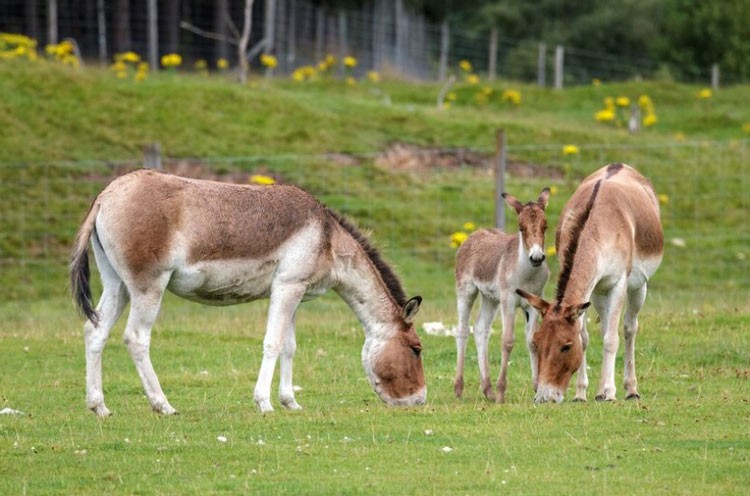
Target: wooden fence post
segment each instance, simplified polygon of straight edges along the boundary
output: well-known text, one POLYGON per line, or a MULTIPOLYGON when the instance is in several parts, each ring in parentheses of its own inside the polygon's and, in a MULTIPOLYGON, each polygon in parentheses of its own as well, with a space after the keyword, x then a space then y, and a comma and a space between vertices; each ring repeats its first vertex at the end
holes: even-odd
POLYGON ((158 54, 158 15, 157 0, 148 0, 147 10, 148 14, 147 20, 148 24, 148 59, 151 71, 157 71, 159 67, 158 54))
POLYGON ((162 163, 160 143, 156 142, 151 143, 147 144, 143 146, 144 159, 143 166, 146 168, 161 170, 163 169, 162 163))
POLYGON ((563 87, 563 81, 564 59, 564 47, 558 44, 555 49, 555 56, 554 79, 554 88, 560 91, 563 87))
POLYGON ((714 91, 718 91, 720 84, 720 72, 719 65, 715 63, 711 67, 711 86, 714 91))
POLYGON ((494 172, 495 180, 495 193, 494 197, 495 207, 495 226, 504 231, 505 225, 505 202, 502 197, 505 187, 506 157, 506 142, 504 129, 498 129, 496 133, 496 151, 494 172))
POLYGON ((542 42, 538 44, 537 71, 537 85, 540 87, 544 87, 546 84, 546 44, 542 42))
POLYGON ((489 58, 488 65, 489 81, 494 82, 496 75, 497 54, 498 48, 498 30, 495 26, 491 31, 490 35, 489 48, 489 58))

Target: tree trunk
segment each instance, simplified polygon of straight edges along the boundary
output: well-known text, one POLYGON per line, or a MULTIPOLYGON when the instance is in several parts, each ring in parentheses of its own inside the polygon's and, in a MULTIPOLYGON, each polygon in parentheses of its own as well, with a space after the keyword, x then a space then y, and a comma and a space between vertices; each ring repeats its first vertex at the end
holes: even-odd
POLYGON ((129 0, 116 0, 114 22, 114 37, 115 51, 121 53, 130 50, 131 46, 130 19, 130 4, 129 0))
POLYGON ((168 0, 166 3, 166 7, 163 11, 165 16, 166 34, 166 51, 169 53, 179 53, 179 34, 180 12, 180 0, 168 0))
POLYGON ((221 59, 227 60, 229 56, 229 45, 227 40, 229 36, 228 21, 230 17, 229 10, 229 4, 228 0, 218 0, 215 2, 214 21, 214 32, 218 34, 222 39, 216 41, 215 46, 215 54, 216 60, 221 59))
POLYGON ((106 66, 108 57, 107 48, 106 14, 104 0, 97 0, 97 41, 99 58, 101 66, 106 66))
POLYGON ((57 0, 48 0, 48 44, 58 44, 58 9, 57 0))
POLYGON ((158 71, 159 64, 158 55, 159 51, 158 46, 158 11, 157 0, 148 0, 147 10, 148 15, 147 19, 148 25, 148 59, 151 70, 158 71))
POLYGON ((266 0, 265 6, 264 37, 265 43, 263 51, 264 54, 272 54, 275 49, 275 34, 276 12, 276 0, 266 0))
POLYGON ((287 27, 286 68, 287 72, 291 72, 296 62, 296 46, 297 24, 297 4, 296 0, 288 0, 287 20, 288 22, 287 27))
POLYGON ((245 0, 244 19, 242 33, 238 45, 239 77, 240 84, 245 84, 247 80, 247 76, 249 65, 247 57, 247 49, 250 37, 252 24, 252 7, 255 0, 245 0))
POLYGON ((386 0, 376 0, 374 7, 373 24, 372 50, 373 54, 373 67, 377 70, 381 72, 385 65, 386 51, 385 52, 386 42, 387 5, 386 0))
POLYGON ((489 56, 488 67, 489 79, 491 82, 495 80, 496 76, 497 53, 498 43, 498 29, 495 27, 493 27, 490 34, 489 56))
POLYGON ((315 58, 318 62, 322 60, 324 56, 325 21, 325 15, 324 8, 316 5, 314 8, 315 10, 315 58))
POLYGON ((444 19, 441 24, 440 54, 438 78, 441 82, 445 80, 447 76, 450 34, 448 21, 444 19))
POLYGON ((404 9, 403 0, 395 0, 395 7, 395 66, 399 72, 403 72, 404 64, 404 53, 406 41, 406 25, 407 23, 405 10, 404 9))
POLYGON ((38 7, 37 0, 27 0, 24 5, 25 25, 27 34, 30 38, 38 40, 39 38, 39 28, 37 16, 38 16, 38 7))

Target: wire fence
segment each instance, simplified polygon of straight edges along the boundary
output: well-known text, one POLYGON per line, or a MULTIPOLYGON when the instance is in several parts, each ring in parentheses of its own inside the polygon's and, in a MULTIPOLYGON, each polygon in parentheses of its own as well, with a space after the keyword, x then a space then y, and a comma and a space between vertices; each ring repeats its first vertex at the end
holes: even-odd
MULTIPOLYGON (((414 272, 440 288, 436 292, 447 297, 452 294, 452 271, 455 249, 450 246, 450 236, 468 221, 487 228, 494 225, 493 148, 481 149, 428 150, 412 148, 354 155, 343 154, 252 157, 209 157, 197 159, 165 160, 165 169, 181 175, 244 183, 255 173, 304 187, 333 208, 357 221, 361 227, 373 231, 374 242, 408 275, 410 266, 420 266, 414 272)), ((654 146, 579 146, 579 153, 565 157, 558 146, 508 146, 507 190, 522 199, 535 199, 542 187, 553 186, 549 226, 556 226, 557 214, 582 177, 607 163, 621 161, 632 164, 652 180, 660 196, 666 240, 664 261, 652 284, 664 295, 679 291, 698 299, 745 298, 750 294, 750 141, 680 143, 654 146), (663 163, 679 164, 677 175, 675 166, 663 167, 663 163)), ((95 161, 0 166, 0 300, 58 297, 65 294, 68 253, 77 228, 95 195, 114 177, 139 166, 138 159, 126 164, 95 161)), ((507 231, 515 230, 515 218, 507 212, 507 231)), ((550 227, 547 246, 554 246, 554 235, 550 227)))
MULTIPOLYGON (((551 85, 557 79, 563 84, 588 84, 595 78, 606 82, 635 78, 668 78, 683 82, 719 85, 718 72, 709 67, 683 67, 656 60, 589 52, 573 46, 565 47, 556 76, 556 47, 549 46, 542 50, 539 41, 517 40, 486 30, 473 33, 463 26, 431 23, 419 12, 398 0, 375 0, 355 9, 332 9, 311 0, 267 0, 254 2, 250 47, 254 47, 251 63, 257 68, 259 53, 273 53, 278 60, 277 75, 288 75, 301 66, 316 66, 328 53, 341 58, 350 54, 358 59, 358 66, 351 71, 360 76, 373 69, 392 77, 440 80, 462 60, 469 60, 477 73, 487 76, 551 85)), ((76 0, 56 0, 48 2, 5 0, 0 5, 0 32, 21 33, 37 39, 41 46, 68 38, 75 40, 84 59, 89 62, 111 63, 114 54, 132 50, 144 57, 179 52, 188 68, 200 61, 213 68, 220 58, 237 65, 236 47, 242 25, 244 1, 230 0, 207 2, 196 0, 99 2, 76 0), (57 5, 53 19, 50 6, 57 5), (155 6, 149 16, 149 1, 155 6), (148 34, 151 26, 156 36, 148 34)), ((744 82, 734 74, 722 73, 720 78, 723 85, 744 82)), ((341 66, 338 72, 343 76, 345 69, 341 66)))

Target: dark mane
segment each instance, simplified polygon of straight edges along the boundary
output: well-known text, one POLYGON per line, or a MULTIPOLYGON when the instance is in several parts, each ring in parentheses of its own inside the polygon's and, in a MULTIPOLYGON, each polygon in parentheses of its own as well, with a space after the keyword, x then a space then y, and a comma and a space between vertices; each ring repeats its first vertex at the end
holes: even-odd
POLYGON ((561 268, 556 291, 556 305, 559 306, 563 299, 571 274, 581 234, 589 217, 603 180, 601 179, 596 183, 584 210, 575 217, 572 222, 572 226, 569 231, 571 241, 565 253, 565 263, 561 268))
POLYGON ((362 233, 350 222, 329 208, 327 210, 330 216, 350 234, 362 248, 381 276, 388 290, 393 298, 399 306, 403 307, 406 302, 406 297, 398 278, 391 268, 382 258, 379 252, 370 243, 367 237, 362 233))

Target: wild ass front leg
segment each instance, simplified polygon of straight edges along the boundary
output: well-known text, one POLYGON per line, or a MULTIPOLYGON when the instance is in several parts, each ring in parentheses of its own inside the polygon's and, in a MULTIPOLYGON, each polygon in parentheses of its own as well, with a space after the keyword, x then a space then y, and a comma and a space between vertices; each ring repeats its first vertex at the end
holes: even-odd
MULTIPOLYGON (((293 324, 295 311, 304 294, 305 288, 294 286, 282 286, 273 289, 270 299, 267 327, 263 344, 263 357, 253 397, 256 404, 262 413, 274 411, 270 401, 271 385, 276 363, 287 341, 287 335, 293 324)), ((289 381, 291 384, 291 366, 289 372, 289 381)))
POLYGON ((626 399, 640 399, 637 386, 637 381, 635 367, 635 341, 639 326, 638 321, 638 315, 645 301, 647 292, 647 287, 644 283, 642 287, 628 293, 628 303, 624 318, 625 357, 624 360, 624 386, 626 393, 626 399))
POLYGON ((509 302, 502 302, 500 308, 502 328, 502 349, 500 370, 496 387, 497 393, 496 401, 499 403, 504 403, 507 384, 507 370, 511 353, 514 346, 514 337, 515 306, 513 301, 509 302))
POLYGON ((161 387, 150 358, 150 342, 152 328, 158 314, 164 287, 169 277, 168 273, 163 279, 160 288, 153 288, 147 292, 131 294, 131 305, 126 328, 123 337, 124 342, 130 354, 143 385, 144 391, 151 406, 154 411, 166 415, 177 414, 177 410, 170 405, 161 387))
POLYGON ((589 336, 586 321, 586 317, 585 315, 581 317, 581 332, 582 348, 583 352, 582 357, 582 361, 577 372, 576 387, 576 393, 573 402, 586 402, 587 400, 588 376, 586 354, 589 342, 589 336))
POLYGON ((598 401, 614 401, 616 397, 615 372, 615 361, 619 343, 618 325, 619 319, 626 295, 626 278, 622 277, 615 286, 611 288, 602 309, 599 313, 601 321, 601 330, 603 342, 603 351, 601 375, 597 394, 595 398, 598 401))
POLYGON ((456 341, 457 360, 456 363, 456 372, 454 380, 454 393, 457 398, 461 398, 464 387, 464 372, 466 351, 469 333, 469 322, 472 307, 477 295, 476 287, 469 291, 464 291, 457 287, 458 330, 455 337, 456 341))
POLYGON ((498 307, 498 302, 482 295, 480 310, 476 323, 474 331, 475 344, 476 344, 479 369, 480 373, 480 386, 486 398, 492 401, 496 401, 496 397, 493 390, 490 380, 489 367, 489 341, 492 322, 498 307))
POLYGON ((300 410, 301 406, 296 401, 294 393, 293 378, 293 360, 296 350, 295 322, 296 318, 296 311, 295 311, 288 329, 282 350, 280 356, 280 371, 279 394, 280 403, 286 408, 292 410, 300 410))
POLYGON ((99 323, 95 326, 91 321, 87 321, 84 327, 86 363, 86 395, 87 407, 100 417, 106 417, 111 414, 104 402, 102 382, 102 353, 112 328, 120 316, 128 300, 128 294, 121 282, 107 284, 104 276, 101 277, 105 282, 105 286, 97 308, 97 313, 99 317, 99 323))
POLYGON ((538 387, 538 358, 532 344, 532 340, 536 329, 539 316, 538 312, 533 307, 529 306, 524 309, 526 322, 525 331, 525 339, 529 355, 532 383, 534 392, 536 392, 538 387))

